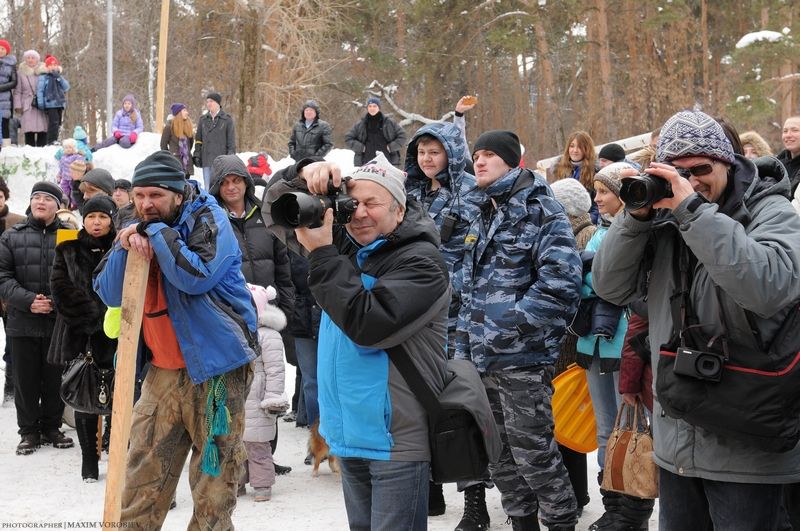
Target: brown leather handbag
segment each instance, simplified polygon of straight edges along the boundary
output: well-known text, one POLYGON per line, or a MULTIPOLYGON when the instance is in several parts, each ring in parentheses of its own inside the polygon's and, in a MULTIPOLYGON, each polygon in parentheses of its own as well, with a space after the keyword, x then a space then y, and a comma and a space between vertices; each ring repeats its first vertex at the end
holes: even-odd
POLYGON ((643 404, 637 399, 635 406, 630 406, 624 403, 620 406, 614 428, 607 442, 602 488, 640 498, 653 499, 658 497, 658 468, 653 459, 653 442, 651 425, 645 413, 643 404))

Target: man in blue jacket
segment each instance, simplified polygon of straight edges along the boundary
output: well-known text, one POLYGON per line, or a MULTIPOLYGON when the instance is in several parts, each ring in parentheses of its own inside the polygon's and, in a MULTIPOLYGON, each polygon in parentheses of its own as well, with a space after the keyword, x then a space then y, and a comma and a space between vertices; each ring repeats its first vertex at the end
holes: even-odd
MULTIPOLYGON (((327 210, 322 227, 295 229, 296 237, 309 256, 309 288, 323 312, 319 335, 318 376, 320 431, 340 461, 345 504, 351 529, 391 529, 426 530, 430 455, 427 414, 389 358, 385 349, 401 344, 429 387, 438 395, 445 382, 447 317, 450 295, 447 267, 438 250, 439 239, 435 224, 415 200, 406 197, 403 172, 392 166, 382 153, 354 172, 346 187, 356 206, 349 223, 334 225, 332 210, 327 210)), ((275 183, 268 191, 268 203, 293 188, 327 194, 329 177, 337 187, 342 181, 339 168, 331 162, 298 162, 300 179, 275 183)), ((275 230, 293 248, 292 234, 275 230)))
POLYGON ((489 466, 492 478, 501 492, 504 511, 510 516, 514 530, 539 530, 537 513, 550 530, 572 530, 577 520, 577 502, 554 438, 551 401, 554 366, 567 324, 577 308, 581 278, 581 266, 570 223, 542 176, 520 167, 521 148, 517 135, 509 131, 490 131, 482 134, 474 144, 473 158, 477 186, 485 192, 487 198, 464 240, 466 249, 462 267, 462 298, 456 334, 456 358, 471 360, 481 373, 504 447, 499 462, 489 466))
POLYGON ((194 183, 187 184, 179 161, 167 151, 156 152, 137 165, 131 182, 139 221, 119 231, 118 242, 101 263, 93 286, 108 307, 120 307, 127 254, 134 251, 151 260, 145 298, 142 328, 143 346, 152 355, 140 398, 134 406, 126 481, 122 499, 122 522, 134 522, 142 529, 158 529, 163 523, 189 450, 193 448, 190 464, 190 486, 195 503, 190 529, 232 529, 231 514, 235 506, 237 481, 245 454, 241 438, 244 421, 243 407, 252 376, 249 363, 258 353, 255 311, 241 271, 241 252, 225 212, 212 197, 200 191, 194 183))

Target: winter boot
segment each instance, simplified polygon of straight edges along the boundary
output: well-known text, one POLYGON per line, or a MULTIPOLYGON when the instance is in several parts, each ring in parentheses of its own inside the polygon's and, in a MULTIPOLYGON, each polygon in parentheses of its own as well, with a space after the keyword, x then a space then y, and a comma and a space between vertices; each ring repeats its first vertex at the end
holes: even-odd
POLYGON ((647 531, 649 518, 652 514, 654 506, 654 500, 650 499, 644 499, 620 493, 617 525, 612 531, 647 531))
POLYGON ((75 420, 75 427, 81 451, 82 460, 81 471, 83 481, 88 483, 97 481, 99 477, 98 465, 99 457, 97 450, 97 416, 80 413, 76 413, 75 420))
POLYGON ((51 445, 55 448, 63 449, 70 448, 74 446, 73 440, 58 429, 53 428, 42 433, 41 440, 42 445, 51 445))
POLYGON ((280 476, 281 475, 285 475, 291 472, 292 471, 292 467, 288 466, 283 466, 276 463, 274 463, 274 466, 275 474, 280 476))
POLYGON ((438 516, 444 514, 446 510, 446 506, 443 494, 443 489, 442 485, 429 481, 429 488, 428 511, 428 516, 438 516))
POLYGON ((40 435, 37 433, 33 433, 29 434, 22 435, 21 441, 18 445, 16 449, 16 455, 29 455, 36 451, 40 446, 40 435))
POLYGON ((490 521, 485 500, 485 485, 481 483, 466 488, 464 491, 464 515, 454 531, 484 531, 489 529, 490 521))
POLYGON ((540 531, 540 528, 538 518, 538 511, 532 514, 524 516, 514 516, 508 517, 512 527, 512 531, 540 531))

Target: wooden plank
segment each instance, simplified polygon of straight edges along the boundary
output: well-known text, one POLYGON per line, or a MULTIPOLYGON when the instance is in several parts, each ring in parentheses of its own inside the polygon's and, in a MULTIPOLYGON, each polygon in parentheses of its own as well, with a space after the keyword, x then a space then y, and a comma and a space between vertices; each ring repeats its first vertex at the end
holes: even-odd
POLYGON ((124 486, 127 464, 127 453, 131 427, 136 361, 149 268, 149 261, 136 252, 129 252, 126 265, 122 297, 120 334, 118 342, 117 360, 112 412, 114 427, 111 434, 103 523, 105 529, 120 529, 113 524, 119 524, 121 515, 121 498, 124 486))

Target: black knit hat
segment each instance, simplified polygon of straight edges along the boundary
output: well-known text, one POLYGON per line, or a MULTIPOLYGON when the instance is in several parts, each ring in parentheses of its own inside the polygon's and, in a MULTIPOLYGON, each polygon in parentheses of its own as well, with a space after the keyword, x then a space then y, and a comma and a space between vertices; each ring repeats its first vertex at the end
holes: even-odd
POLYGON ((604 159, 608 160, 612 162, 622 162, 625 158, 625 151, 623 147, 618 144, 612 143, 604 145, 598 154, 598 159, 604 159))
POLYGON ((118 189, 122 189, 128 191, 130 191, 132 187, 131 182, 126 179, 119 179, 115 180, 114 185, 115 190, 118 189))
POLYGON ((482 133, 478 138, 473 146, 473 153, 479 150, 486 150, 491 151, 500 156, 505 163, 512 168, 518 167, 521 160, 521 147, 518 136, 514 132, 505 130, 493 130, 482 133))
POLYGON ((217 104, 221 105, 222 100, 222 96, 219 93, 215 92, 209 92, 206 96, 207 99, 211 99, 215 101, 217 104))
POLYGON ((63 202, 63 193, 60 187, 54 183, 45 181, 41 181, 34 184, 31 193, 31 197, 38 192, 52 197, 59 204, 63 202))
POLYGON ((131 182, 132 187, 158 187, 170 190, 179 193, 183 193, 186 183, 184 170, 179 160, 168 151, 162 150, 152 154, 138 164, 135 168, 131 182))
POLYGON ((95 212, 101 212, 113 218, 117 210, 116 205, 110 197, 105 195, 96 195, 85 202, 81 209, 81 214, 84 218, 89 214, 95 212))

